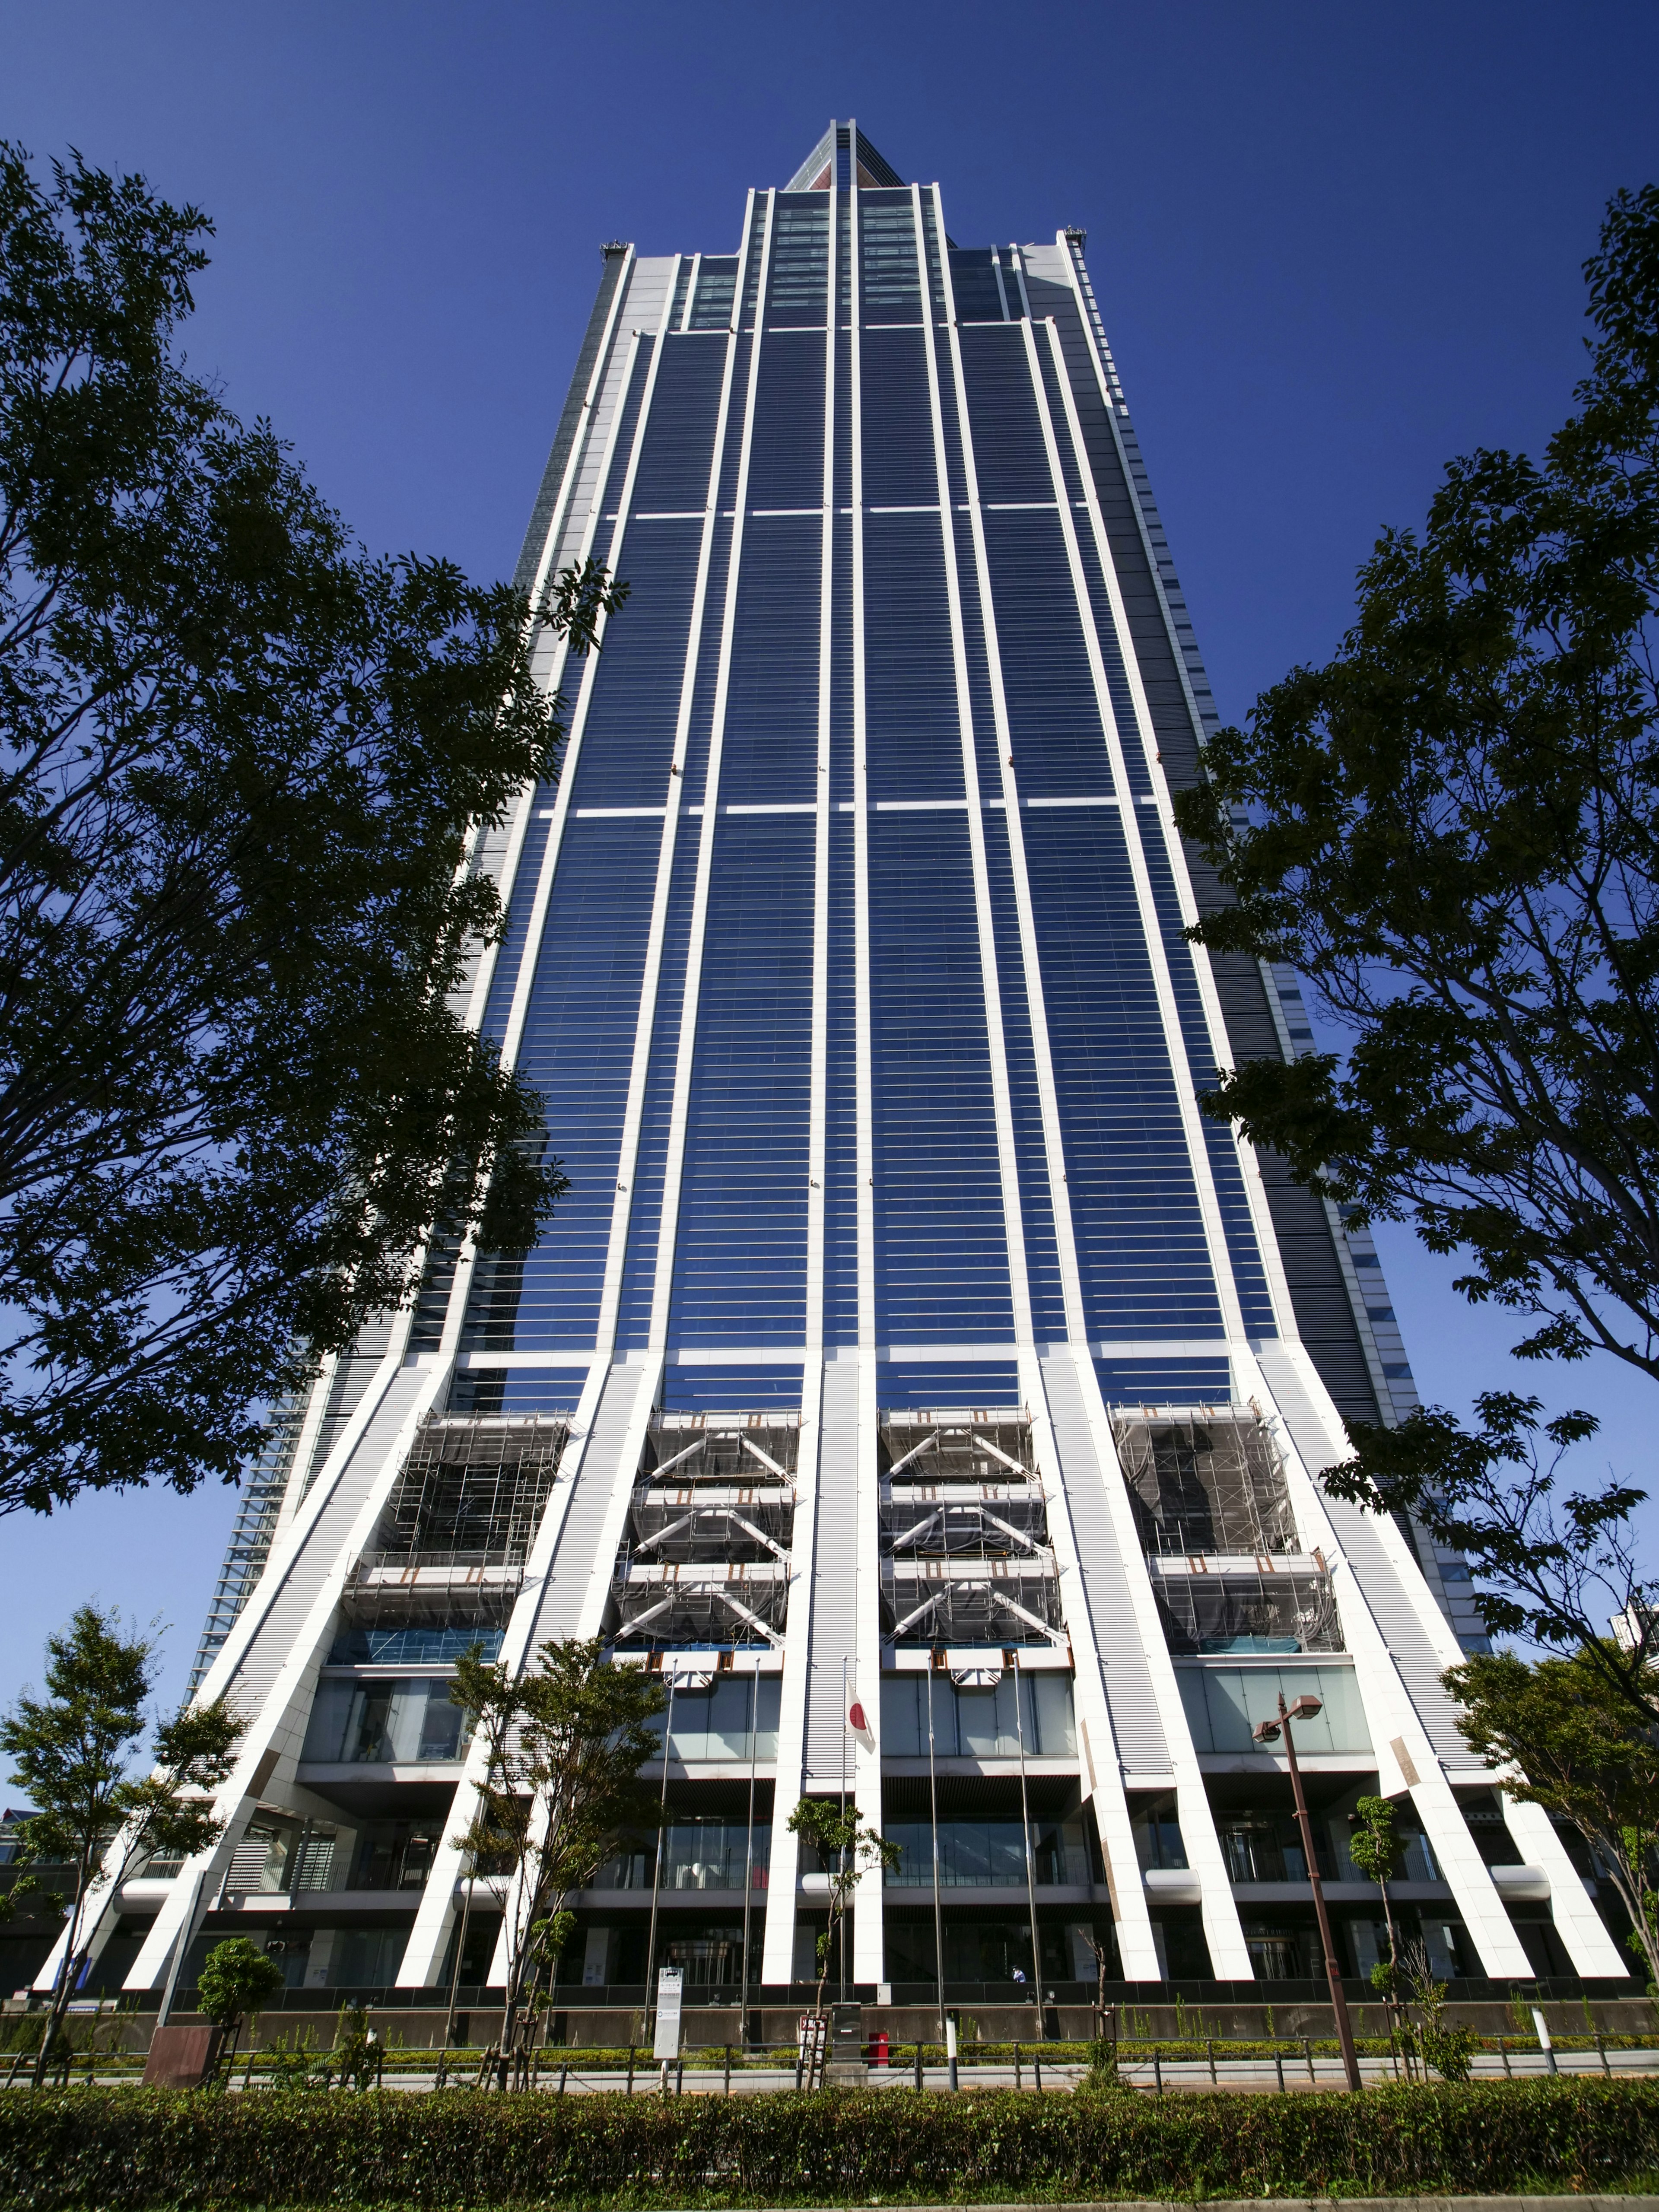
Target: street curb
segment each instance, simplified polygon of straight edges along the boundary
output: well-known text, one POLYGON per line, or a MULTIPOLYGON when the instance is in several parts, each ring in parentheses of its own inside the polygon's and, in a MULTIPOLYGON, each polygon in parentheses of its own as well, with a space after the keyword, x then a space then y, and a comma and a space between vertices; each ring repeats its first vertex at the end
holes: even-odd
MULTIPOLYGON (((915 2205, 899 2200, 860 2199, 857 2205, 886 2212, 1261 2212, 1268 2205, 1276 2212, 1401 2212, 1408 2206, 1412 2212, 1560 2212, 1566 2204, 1590 2212, 1659 2212, 1659 2196, 1564 2193, 1558 2195, 1404 2196, 1305 2198, 1278 2196, 1252 2199, 1103 2200, 1061 2202, 1032 2198, 1006 2203, 972 2203, 915 2205)), ((854 2212, 850 2203, 839 2207, 791 2208, 791 2212, 854 2212)))

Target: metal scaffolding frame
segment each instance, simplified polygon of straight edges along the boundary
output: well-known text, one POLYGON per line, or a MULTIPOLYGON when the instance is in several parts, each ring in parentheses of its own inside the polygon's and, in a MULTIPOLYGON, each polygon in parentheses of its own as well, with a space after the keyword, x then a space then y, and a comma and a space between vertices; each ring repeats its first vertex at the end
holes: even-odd
POLYGON ((277 1522, 303 1420, 305 1393, 272 1415, 266 1443, 257 1460, 241 1478, 241 1494, 229 1544, 210 1607, 188 1686, 190 1695, 198 1687, 263 1573, 277 1522))
POLYGON ((1321 1572, 1254 1573, 1230 1570, 1224 1573, 1176 1573, 1154 1575, 1152 1585, 1171 1651, 1182 1655, 1237 1652, 1336 1652, 1346 1649, 1328 1576, 1321 1572))
POLYGON ((1114 1407, 1115 1437, 1142 1543, 1149 1556, 1271 1556, 1297 1553, 1300 1547, 1283 1469, 1271 1437, 1252 1408, 1235 1405, 1192 1407, 1114 1407))
POLYGON ((378 1544, 355 1560, 343 1596, 342 1618, 362 1625, 429 1620, 505 1626, 522 1580, 525 1564, 568 1437, 563 1420, 434 1418, 422 1424, 397 1480, 380 1523, 378 1544))
POLYGON ((613 1581, 612 1592, 618 1611, 617 1639, 621 1644, 641 1639, 648 1644, 734 1646, 763 1644, 781 1649, 788 1603, 789 1571, 786 1563, 714 1560, 684 1566, 632 1564, 613 1581))
POLYGON ((651 1645, 781 1645, 787 1611, 799 1441, 799 1417, 736 1413, 659 1416, 648 1431, 629 1508, 628 1532, 618 1551, 611 1586, 618 1642, 651 1645))
POLYGON ((890 1416, 879 1431, 881 1565, 884 1626, 890 1641, 914 1645, 1006 1646, 1039 1642, 1066 1645, 1056 1563, 1048 1539, 1045 1496, 1036 1467, 1030 1425, 1021 1419, 890 1416))

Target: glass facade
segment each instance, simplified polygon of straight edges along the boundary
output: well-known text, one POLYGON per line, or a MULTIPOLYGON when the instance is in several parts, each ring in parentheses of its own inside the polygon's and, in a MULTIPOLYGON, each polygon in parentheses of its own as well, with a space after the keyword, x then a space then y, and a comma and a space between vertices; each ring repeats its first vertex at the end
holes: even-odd
MULTIPOLYGON (((1228 1048, 1183 931, 1181 860, 1158 796, 1158 744, 1103 521, 1111 408, 1069 248, 947 251, 933 192, 927 187, 756 195, 740 253, 665 282, 656 326, 636 328, 596 482, 588 544, 632 588, 580 688, 562 789, 539 799, 507 890, 510 922, 487 1018, 539 1088, 573 1188, 532 1255, 475 1272, 462 1342, 502 1355, 669 1344, 690 1351, 876 1345, 989 1370, 1023 1340, 1210 1340, 1218 1373, 1230 1337, 1278 1327, 1237 1146, 1191 1103, 1228 1048)), ((884 1388, 895 1402, 924 1377, 896 1361, 884 1388)))

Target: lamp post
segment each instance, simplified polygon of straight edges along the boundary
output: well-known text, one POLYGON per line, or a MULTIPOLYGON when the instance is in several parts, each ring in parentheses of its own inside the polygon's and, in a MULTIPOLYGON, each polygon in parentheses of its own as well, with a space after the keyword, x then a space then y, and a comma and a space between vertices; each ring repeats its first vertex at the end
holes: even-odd
POLYGON ((1316 1717, 1322 1710, 1320 1699, 1305 1694, 1287 1705, 1281 1692, 1278 1698, 1279 1717, 1259 1723, 1253 1730, 1254 1740, 1267 1745, 1283 1736, 1298 1823, 1301 1830, 1318 1928, 1322 1946, 1337 2036, 1349 2091, 1359 2091, 1363 2085, 1316 1853, 1315 1840, 1294 1747, 1291 1722, 1316 1717))

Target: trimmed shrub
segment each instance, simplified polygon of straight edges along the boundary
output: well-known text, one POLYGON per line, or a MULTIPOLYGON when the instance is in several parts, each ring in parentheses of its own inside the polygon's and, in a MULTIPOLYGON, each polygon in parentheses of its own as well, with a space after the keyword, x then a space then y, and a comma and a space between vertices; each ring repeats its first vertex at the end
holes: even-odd
POLYGON ((733 2098, 371 2094, 218 2095, 126 2090, 17 2094, 0 2100, 0 2202, 32 2211, 153 2212, 153 2208, 324 2207, 678 2206, 1071 2198, 1368 2195, 1610 2190, 1659 2172, 1659 2082, 1566 2080, 1290 2095, 922 2094, 898 2090, 733 2098))

